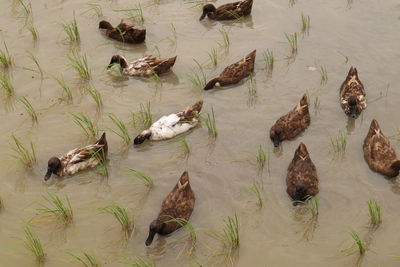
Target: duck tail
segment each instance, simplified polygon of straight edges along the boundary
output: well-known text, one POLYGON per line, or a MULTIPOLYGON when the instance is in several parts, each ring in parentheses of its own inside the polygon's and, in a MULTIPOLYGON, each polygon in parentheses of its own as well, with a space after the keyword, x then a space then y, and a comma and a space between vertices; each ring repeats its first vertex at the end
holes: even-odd
POLYGON ((178 188, 180 189, 187 188, 187 184, 188 185, 190 184, 188 171, 184 171, 179 180, 177 184, 178 188))
POLYGON ((352 66, 351 67, 348 73, 349 78, 350 77, 354 76, 358 77, 358 73, 357 68, 356 68, 352 66))
POLYGON ((392 169, 397 172, 399 172, 400 170, 400 160, 396 160, 398 161, 393 162, 390 167, 392 169))
POLYGON ((104 159, 107 155, 108 151, 108 144, 106 138, 106 133, 104 132, 101 137, 100 137, 96 143, 98 145, 102 145, 102 149, 104 154, 104 159))
POLYGON ((304 93, 304 94, 301 99, 300 102, 300 106, 308 106, 308 98, 307 93, 304 93))
POLYGON ((167 68, 172 68, 170 67, 174 66, 177 56, 170 58, 165 61, 162 63, 160 64, 166 67, 167 68))
POLYGON ((254 50, 246 56, 246 61, 252 62, 254 65, 256 54, 256 50, 254 50))
POLYGON ((216 83, 219 82, 219 78, 215 78, 211 80, 206 84, 206 87, 205 85, 204 90, 208 90, 213 89, 216 83))
POLYGON ((309 155, 307 148, 305 144, 301 142, 298 147, 295 153, 295 157, 296 155, 298 159, 299 158, 304 159, 308 157, 309 155))

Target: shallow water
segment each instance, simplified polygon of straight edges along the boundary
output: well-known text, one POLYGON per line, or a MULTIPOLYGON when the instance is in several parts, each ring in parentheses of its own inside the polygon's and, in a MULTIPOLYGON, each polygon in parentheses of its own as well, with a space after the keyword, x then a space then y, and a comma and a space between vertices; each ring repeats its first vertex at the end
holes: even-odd
MULTIPOLYGON (((147 32, 146 44, 140 45, 125 45, 109 40, 98 31, 98 18, 85 2, 74 0, 64 1, 36 0, 32 2, 33 22, 40 35, 35 43, 25 26, 25 20, 18 1, 0 1, 0 40, 6 42, 15 63, 11 71, 16 94, 26 96, 38 112, 38 125, 33 125, 20 103, 12 107, 2 91, 0 115, 1 130, 0 181, 0 194, 5 206, 0 215, 0 261, 2 266, 32 266, 35 260, 23 246, 25 225, 33 218, 30 226, 42 241, 47 255, 46 266, 70 266, 74 262, 65 250, 91 250, 105 266, 122 266, 133 261, 135 256, 154 258, 159 266, 208 266, 218 265, 222 257, 211 257, 221 245, 208 234, 210 229, 221 229, 224 218, 237 214, 240 224, 240 249, 232 261, 221 265, 254 266, 322 266, 351 266, 357 262, 357 253, 347 256, 344 250, 352 245, 348 229, 355 229, 363 238, 368 235, 367 199, 375 199, 382 205, 383 223, 372 235, 372 241, 362 261, 362 266, 398 266, 400 261, 392 256, 399 255, 400 188, 396 180, 390 181, 369 170, 363 158, 362 144, 372 118, 376 118, 387 136, 395 135, 400 124, 397 105, 400 94, 397 89, 400 82, 399 26, 400 9, 396 0, 380 1, 300 1, 291 6, 288 1, 276 0, 267 1, 255 0, 252 15, 241 22, 198 22, 201 11, 188 1, 161 0, 158 5, 151 1, 141 1, 147 32), (162 142, 145 143, 142 147, 123 149, 121 139, 108 128, 116 128, 106 114, 113 113, 127 123, 140 108, 140 104, 150 100, 154 119, 179 110, 200 99, 204 99, 203 111, 210 112, 213 106, 217 122, 218 136, 213 143, 208 137, 207 128, 199 126, 185 136, 193 149, 188 159, 181 157, 180 138, 162 142), (197 198, 191 222, 198 230, 198 247, 191 258, 181 251, 184 244, 162 246, 184 236, 186 231, 181 230, 166 238, 156 238, 150 249, 144 246, 149 223, 157 216, 161 202, 185 169, 189 170, 192 186, 197 198), (106 131, 110 149, 107 178, 93 170, 69 178, 43 182, 48 159, 88 142, 81 129, 75 125, 68 112, 85 112, 97 120, 99 128, 106 131), (294 209, 286 193, 286 170, 300 141, 305 143, 317 168, 320 179, 319 214, 315 232, 304 239, 307 216, 301 216, 299 209, 294 209), (187 75, 195 65, 194 59, 206 64, 211 48, 218 48, 219 59, 216 69, 209 64, 204 69, 207 78, 215 77, 224 67, 257 48, 256 72, 257 96, 251 98, 245 81, 228 89, 205 92, 189 83, 187 75), (163 58, 179 55, 172 72, 161 77, 162 85, 151 80, 119 77, 104 70, 113 54, 123 54, 129 59, 159 53, 163 58), (300 137, 284 144, 281 153, 275 153, 268 137, 269 128, 278 118, 296 105, 305 91, 310 95, 311 126, 300 137), (79 89, 82 83, 74 71, 68 67, 67 56, 73 48, 67 42, 60 23, 72 21, 74 9, 82 39, 78 52, 87 55, 92 74, 91 85, 101 93, 105 104, 98 113, 94 101, 79 89), (351 65, 356 66, 367 93, 368 107, 354 123, 349 123, 338 102, 338 90, 351 65), (53 222, 35 217, 47 191, 69 197, 74 211, 74 224, 64 229, 53 222), (120 242, 122 235, 114 218, 99 212, 97 208, 117 202, 134 214, 135 232, 127 243, 120 242), (36 148, 37 162, 32 171, 26 171, 12 159, 11 133, 28 144, 31 139, 36 148), (349 133, 348 144, 344 159, 334 159, 330 143, 340 129, 349 133), (73 90, 73 104, 60 103, 61 90, 52 77, 62 75, 73 90), (155 187, 149 191, 131 175, 126 173, 126 167, 139 169, 155 179, 155 187), (270 161, 261 175, 252 163, 260 143, 267 152, 270 161), (295 60, 286 60, 290 52, 284 33, 299 32, 298 53, 295 60), (259 210, 255 198, 246 188, 255 181, 263 188, 264 206, 259 210), (274 52, 276 63, 271 77, 267 74, 261 54, 268 49, 274 52), (301 35, 301 12, 311 17, 310 35, 301 35), (309 66, 325 66, 328 73, 328 82, 321 85, 319 72, 307 70, 309 66), (230 45, 228 50, 218 45, 223 41, 219 31, 223 27, 229 31, 230 45), (29 54, 35 55, 44 71, 42 85, 40 75, 27 69, 37 69, 29 54), (318 96, 319 110, 313 108, 318 96), (176 28, 176 36, 170 24, 176 28)), ((116 24, 127 15, 112 10, 131 8, 139 1, 99 1, 106 19, 116 24)), ((399 144, 393 139, 392 144, 399 151, 399 144)), ((138 132, 129 128, 132 138, 138 132)), ((218 5, 228 1, 217 1, 218 5)))

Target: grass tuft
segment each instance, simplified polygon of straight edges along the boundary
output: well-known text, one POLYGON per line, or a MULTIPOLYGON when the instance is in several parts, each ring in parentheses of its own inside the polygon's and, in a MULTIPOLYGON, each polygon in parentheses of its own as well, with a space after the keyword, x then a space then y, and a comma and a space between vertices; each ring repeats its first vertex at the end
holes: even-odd
POLYGON ((126 124, 124 123, 116 117, 117 116, 109 112, 108 116, 113 122, 117 127, 119 130, 119 132, 113 129, 109 128, 109 129, 117 135, 123 140, 126 145, 130 145, 131 141, 131 137, 129 135, 126 124))
POLYGON ((87 59, 86 55, 81 56, 74 52, 72 55, 68 55, 67 58, 68 58, 70 62, 69 66, 77 72, 80 77, 84 80, 90 80, 91 78, 91 71, 89 68, 87 59))
POLYGON ((191 71, 187 76, 189 80, 193 85, 193 86, 197 88, 201 88, 201 89, 206 85, 207 81, 207 80, 203 67, 197 60, 193 59, 193 60, 196 64, 196 67, 191 69, 191 71))
POLYGON ((103 13, 101 5, 97 3, 86 3, 86 4, 89 8, 81 14, 83 14, 91 11, 95 13, 99 19, 100 18, 103 17, 103 13))
POLYGON ((116 204, 111 205, 99 208, 99 210, 103 213, 110 214, 114 216, 120 224, 124 233, 126 238, 128 239, 131 235, 133 231, 134 227, 134 223, 133 220, 126 210, 125 208, 116 204))
POLYGON ((86 251, 82 251, 82 255, 73 254, 72 252, 67 252, 67 254, 69 254, 71 256, 83 266, 86 267, 99 267, 100 265, 94 255, 86 251))
POLYGON ((247 80, 247 84, 249 95, 253 97, 257 95, 257 85, 254 73, 251 73, 248 78, 247 80))
POLYGON ((349 233, 354 242, 358 249, 360 255, 363 255, 365 253, 366 249, 366 245, 365 243, 360 237, 354 230, 350 230, 349 233))
POLYGON ((27 227, 24 229, 26 241, 24 243, 26 248, 35 256, 38 263, 43 263, 45 260, 46 256, 43 249, 40 239, 30 230, 31 229, 27 227))
POLYGON ((229 216, 225 219, 224 220, 224 225, 222 231, 218 233, 219 232, 215 233, 215 236, 221 241, 223 245, 226 250, 228 256, 231 256, 234 251, 239 248, 240 244, 239 233, 239 223, 236 214, 233 218, 229 216))
POLYGON ((3 73, 0 73, 0 86, 3 88, 7 95, 9 97, 14 95, 14 88, 11 81, 10 76, 7 71, 3 73))
POLYGON ((325 66, 319 66, 318 69, 321 76, 321 79, 320 83, 321 85, 325 85, 327 83, 328 79, 328 74, 327 70, 325 66))
POLYGON ((71 22, 67 23, 62 23, 61 26, 67 35, 68 38, 71 44, 72 43, 78 44, 80 41, 80 35, 77 22, 76 21, 75 15, 74 13, 74 18, 71 22))
POLYGON ((228 50, 230 45, 230 40, 229 33, 223 26, 220 30, 219 28, 219 32, 222 37, 222 43, 218 43, 220 44, 220 46, 224 47, 224 49, 228 50))
POLYGON ((98 129, 97 127, 87 115, 83 113, 70 113, 71 117, 72 116, 74 123, 78 125, 84 132, 88 139, 93 140, 98 136, 98 129))
POLYGON ((12 134, 12 138, 14 142, 14 147, 11 149, 16 153, 12 156, 16 159, 23 165, 27 168, 32 168, 33 166, 36 162, 36 156, 35 149, 32 142, 30 142, 30 150, 24 146, 20 140, 12 134))
POLYGON ((213 107, 211 107, 211 115, 210 113, 206 113, 206 118, 204 118, 204 123, 208 129, 209 136, 216 138, 218 134, 216 126, 216 122, 214 112, 213 107))
POLYGON ((144 17, 142 8, 140 4, 141 3, 137 4, 132 8, 122 9, 116 9, 112 11, 116 12, 120 12, 124 13, 127 18, 135 22, 137 22, 143 24, 144 22, 144 17))
POLYGON ((17 99, 23 106, 26 111, 29 115, 30 116, 33 123, 37 123, 38 119, 37 114, 35 110, 27 98, 23 96, 18 96, 17 99))
POLYGON ((101 109, 103 106, 103 102, 102 97, 99 91, 96 89, 89 86, 84 88, 89 94, 92 98, 96 104, 96 107, 97 111, 101 110, 101 109))
POLYGON ((266 153, 263 148, 262 145, 259 145, 259 148, 256 155, 256 163, 259 168, 259 169, 263 169, 265 165, 267 158, 266 153))
POLYGON ((133 124, 135 128, 140 130, 149 128, 150 127, 152 123, 152 118, 150 101, 145 104, 140 103, 140 111, 136 113, 133 113, 132 116, 133 124))
POLYGON ((249 188, 248 188, 250 192, 254 194, 254 195, 257 199, 257 203, 260 208, 263 207, 263 198, 262 193, 258 185, 254 182, 250 184, 249 188))
POLYGON ((3 67, 4 68, 9 68, 12 64, 12 59, 9 53, 8 47, 7 46, 5 42, 4 43, 4 51, 2 50, 0 50, 0 63, 3 67))
POLYGON ((264 60, 267 72, 272 73, 274 66, 275 59, 274 58, 273 51, 267 49, 267 51, 263 53, 263 60, 264 60))
POLYGON ((54 78, 57 82, 61 88, 62 90, 62 96, 60 99, 65 101, 68 103, 72 103, 73 98, 71 89, 65 82, 63 77, 62 76, 59 78, 54 77, 54 78))
POLYGON ((37 41, 38 39, 38 32, 35 26, 32 23, 28 25, 27 28, 31 34, 34 41, 37 41))
POLYGON ((377 201, 373 200, 368 200, 370 201, 367 201, 368 208, 368 212, 370 219, 370 223, 373 228, 378 228, 382 221, 381 216, 381 208, 377 201))
POLYGON ((66 225, 70 224, 73 220, 73 213, 71 205, 68 197, 65 198, 65 202, 64 202, 56 195, 49 192, 48 192, 47 196, 43 196, 43 198, 47 201, 50 206, 41 205, 43 207, 37 210, 43 214, 49 214, 54 216, 61 221, 66 225))
POLYGON ((145 184, 148 188, 152 188, 154 185, 154 181, 150 176, 145 173, 135 169, 131 168, 127 168, 128 171, 134 175, 136 175, 134 176, 145 183, 145 184))
POLYGON ((189 156, 191 152, 191 148, 189 143, 186 138, 182 138, 180 141, 180 145, 182 149, 182 152, 185 157, 188 157, 189 156))
POLYGON ((297 54, 298 49, 297 45, 298 41, 297 32, 293 33, 295 34, 289 34, 285 33, 285 36, 289 44, 291 51, 292 56, 296 54, 297 54))
POLYGON ((207 52, 207 54, 211 63, 214 67, 216 67, 218 63, 218 57, 217 50, 216 48, 212 48, 210 52, 207 52))
POLYGON ((302 26, 302 31, 303 35, 304 33, 309 34, 310 22, 310 16, 306 15, 305 16, 302 12, 301 16, 302 26))
POLYGON ((335 156, 343 157, 345 153, 348 141, 348 136, 346 132, 344 131, 339 131, 339 135, 337 137, 333 138, 331 138, 331 146, 335 156))

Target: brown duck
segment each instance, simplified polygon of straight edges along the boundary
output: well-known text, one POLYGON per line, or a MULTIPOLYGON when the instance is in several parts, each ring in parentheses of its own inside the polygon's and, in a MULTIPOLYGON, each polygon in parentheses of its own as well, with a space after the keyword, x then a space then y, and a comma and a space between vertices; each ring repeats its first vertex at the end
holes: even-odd
POLYGON ((155 220, 151 222, 149 229, 149 234, 147 239, 145 243, 148 247, 152 242, 155 234, 166 235, 171 233, 183 226, 184 222, 176 221, 170 221, 176 219, 182 219, 187 222, 192 213, 194 207, 195 201, 195 196, 192 190, 190 185, 189 176, 186 170, 182 175, 173 189, 167 196, 164 200, 162 204, 161 210, 158 216, 155 220))
POLYGON ((368 164, 370 168, 374 171, 382 174, 389 177, 394 177, 399 175, 400 166, 400 162, 397 157, 395 150, 391 146, 389 141, 387 137, 383 134, 377 121, 374 119, 371 123, 369 131, 364 141, 363 148, 364 153, 364 157, 368 164))
POLYGON ((240 1, 232 3, 228 3, 220 6, 217 9, 213 4, 208 4, 204 5, 202 14, 200 20, 204 19, 207 15, 209 19, 216 20, 232 20, 237 19, 241 17, 249 15, 251 13, 253 2, 253 0, 243 0, 245 1, 240 1))
MULTIPOLYGON (((302 142, 299 146, 295 152, 294 157, 288 168, 288 172, 286 180, 287 188, 287 192, 293 201, 305 201, 309 196, 314 196, 319 193, 318 184, 319 181, 317 173, 316 168, 310 157, 306 147, 302 142)), ((292 203, 296 206, 297 202, 292 203)))
POLYGON ((209 90, 213 88, 217 83, 221 86, 225 86, 238 83, 244 78, 248 76, 252 73, 254 69, 254 65, 256 54, 256 49, 239 61, 225 68, 221 74, 218 77, 211 80, 205 86, 204 90, 209 90))
POLYGON ((342 84, 340 88, 340 100, 341 106, 347 116, 349 116, 353 118, 357 118, 363 110, 367 107, 366 98, 365 99, 366 93, 363 85, 359 79, 357 69, 353 67, 351 67, 345 80, 342 84))
POLYGON ((144 29, 137 29, 132 25, 127 24, 122 22, 116 27, 115 28, 107 21, 102 20, 99 24, 99 29, 104 29, 107 36, 112 39, 122 42, 129 43, 141 43, 145 41, 146 34, 146 30, 144 29))
POLYGON ((273 143, 275 147, 278 147, 280 143, 284 140, 289 140, 294 138, 306 129, 310 124, 310 117, 307 98, 307 96, 305 93, 302 98, 295 108, 288 113, 277 120, 275 124, 271 127, 270 132, 270 138, 273 143))

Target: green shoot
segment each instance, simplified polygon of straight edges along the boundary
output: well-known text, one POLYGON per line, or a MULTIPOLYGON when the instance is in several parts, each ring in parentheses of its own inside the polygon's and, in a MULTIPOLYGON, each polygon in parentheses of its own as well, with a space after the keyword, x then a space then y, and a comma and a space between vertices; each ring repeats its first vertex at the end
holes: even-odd
POLYGON ((325 66, 319 66, 319 69, 318 67, 321 77, 321 79, 320 84, 323 85, 327 83, 328 79, 328 75, 327 70, 325 66))
POLYGON ((24 243, 26 248, 35 256, 38 263, 42 264, 45 260, 46 255, 45 255, 40 239, 27 227, 24 229, 26 241, 24 243))
POLYGON ((89 8, 81 14, 83 14, 86 13, 90 11, 93 11, 97 16, 99 18, 103 17, 103 13, 102 8, 98 3, 86 3, 86 4, 89 8))
POLYGON ((218 59, 217 50, 216 48, 212 48, 210 52, 207 52, 207 54, 211 63, 214 67, 216 67, 218 63, 218 59))
POLYGON ((0 73, 0 86, 3 88, 7 95, 9 97, 14 95, 14 88, 11 82, 10 76, 9 76, 8 72, 3 72, 5 73, 0 73))
POLYGON ((113 204, 108 206, 99 208, 99 210, 103 213, 110 214, 114 216, 120 224, 124 233, 126 238, 128 239, 131 235, 133 231, 134 227, 134 223, 133 220, 126 210, 126 209, 116 204, 113 204))
POLYGON ((293 33, 295 34, 289 34, 285 33, 285 36, 289 44, 291 51, 292 56, 296 54, 297 54, 298 49, 297 46, 298 39, 297 36, 297 32, 293 33))
POLYGON ((122 9, 117 9, 112 11, 116 12, 120 12, 125 13, 125 14, 128 18, 129 19, 135 22, 138 22, 142 24, 144 23, 144 17, 142 8, 140 4, 140 3, 136 5, 135 6, 134 8, 122 9))
POLYGON ((74 123, 78 125, 84 132, 88 139, 93 140, 98 136, 98 129, 97 127, 87 115, 83 113, 70 113, 73 119, 74 123))
POLYGON ((136 257, 136 261, 130 266, 135 267, 156 267, 156 263, 154 261, 150 262, 147 261, 141 257, 136 257))
POLYGON ((221 241, 225 250, 226 250, 228 256, 231 256, 234 251, 239 248, 240 244, 239 233, 239 223, 236 214, 234 218, 228 216, 227 219, 224 219, 224 226, 221 232, 217 232, 215 233, 215 237, 221 241))
POLYGON ((48 192, 47 196, 43 196, 43 198, 47 201, 50 206, 41 205, 43 207, 37 210, 43 214, 49 214, 55 217, 66 225, 70 224, 73 220, 73 213, 71 205, 69 200, 67 196, 66 199, 65 197, 66 201, 65 203, 56 195, 49 192, 48 192))
POLYGON ((370 201, 367 201, 368 208, 368 212, 370 219, 370 223, 373 228, 378 228, 382 221, 381 216, 381 208, 377 201, 373 200, 368 200, 370 201))
POLYGON ((197 88, 201 88, 201 89, 206 85, 207 81, 207 79, 203 69, 203 67, 199 62, 194 59, 193 60, 197 65, 195 68, 191 69, 191 73, 187 74, 187 76, 190 82, 197 88))
POLYGON ((273 71, 275 59, 274 58, 273 52, 271 50, 267 49, 267 51, 263 53, 263 60, 264 60, 267 72, 271 73, 273 71))
POLYGON ((88 252, 84 251, 82 251, 82 255, 79 255, 68 252, 67 253, 71 256, 83 266, 86 267, 99 267, 100 265, 94 255, 88 252))
POLYGON ((358 248, 360 256, 361 255, 363 255, 365 253, 366 249, 366 245, 365 243, 360 237, 354 230, 350 230, 349 233, 353 240, 355 244, 358 248))
POLYGON ((335 137, 336 138, 331 138, 331 145, 335 156, 344 156, 346 149, 348 141, 347 139, 348 139, 347 133, 344 131, 339 131, 339 136, 335 137))
POLYGON ((254 195, 257 199, 257 203, 260 208, 263 207, 263 197, 260 189, 257 184, 253 182, 253 183, 250 184, 249 188, 248 188, 250 192, 254 194, 254 195))
POLYGON ((62 23, 61 26, 67 35, 68 38, 71 44, 73 43, 78 44, 80 41, 80 35, 77 22, 76 21, 75 15, 74 13, 74 18, 72 22, 68 23, 62 23))
POLYGON ((2 68, 7 68, 11 66, 12 64, 12 60, 10 55, 9 52, 8 48, 5 42, 4 41, 4 45, 5 51, 1 50, 0 51, 0 64, 4 67, 2 68))
POLYGON ((101 110, 101 109, 103 106, 103 101, 100 92, 94 88, 89 87, 85 87, 85 89, 90 95, 95 102, 96 103, 97 111, 101 110))
POLYGON ((37 59, 33 54, 29 52, 29 54, 31 58, 34 62, 37 68, 37 71, 36 72, 40 74, 41 80, 42 81, 43 81, 44 75, 43 69, 41 67, 37 59))
POLYGON ((131 139, 130 137, 125 123, 124 123, 116 117, 117 116, 109 112, 108 116, 113 122, 117 127, 119 130, 119 132, 110 128, 109 129, 121 138, 127 146, 130 145, 131 141, 131 139))
POLYGON ((18 96, 17 99, 23 106, 26 111, 29 115, 30 116, 33 123, 37 123, 38 120, 36 112, 31 104, 26 97, 22 96, 18 96))
POLYGON ((140 106, 140 111, 136 113, 133 113, 132 116, 134 127, 138 129, 146 129, 150 127, 152 123, 152 119, 151 108, 150 102, 149 102, 145 105, 141 103, 140 106))
POLYGON ((225 48, 227 50, 228 50, 230 45, 230 40, 229 33, 223 26, 220 30, 219 28, 219 33, 221 34, 222 38, 222 43, 218 43, 221 44, 219 45, 225 48))
POLYGON ((255 96, 257 95, 257 85, 254 73, 251 73, 248 78, 247 80, 247 84, 249 95, 254 97, 255 96))
POLYGON ((70 62, 69 66, 77 72, 80 77, 84 80, 90 80, 91 76, 91 72, 89 68, 87 59, 86 55, 82 56, 79 55, 75 53, 72 54, 67 56, 70 62))
POLYGON ((260 145, 258 151, 256 155, 256 164, 258 165, 259 169, 263 169, 265 165, 267 157, 265 152, 262 146, 263 145, 260 145))
POLYGON ((11 149, 16 153, 12 156, 16 159, 23 165, 28 169, 33 167, 33 166, 36 162, 36 156, 35 149, 32 142, 30 142, 30 150, 24 146, 20 140, 12 134, 12 138, 14 142, 14 147, 11 149))
POLYGON ((29 24, 27 27, 27 28, 31 34, 34 41, 37 41, 38 39, 38 32, 36 28, 33 24, 29 24))
POLYGON ((309 33, 310 23, 310 16, 305 16, 302 12, 301 16, 302 26, 302 30, 303 34, 306 33, 308 34, 309 33))
POLYGON ((315 115, 318 115, 320 112, 320 101, 318 95, 314 100, 313 104, 314 110, 315 115))
POLYGON ((180 218, 174 218, 168 221, 169 222, 174 222, 178 224, 185 229, 187 233, 187 237, 183 237, 189 239, 190 243, 190 246, 189 253, 193 252, 195 250, 197 241, 197 235, 196 230, 192 224, 188 221, 186 219, 180 218))
POLYGON ((216 122, 213 107, 211 109, 211 115, 210 113, 206 113, 206 118, 204 119, 204 123, 208 129, 209 136, 216 138, 218 133, 217 134, 216 122))
POLYGON ((182 149, 183 154, 186 158, 187 157, 189 156, 191 152, 191 148, 190 145, 186 139, 187 138, 182 138, 180 141, 180 145, 182 149))
POLYGON ((135 169, 131 168, 127 168, 128 171, 134 175, 136 175, 134 176, 145 183, 145 184, 148 188, 152 188, 154 185, 154 181, 150 176, 145 173, 135 169))
POLYGON ((71 103, 73 99, 71 88, 66 84, 63 77, 61 75, 61 78, 54 78, 57 82, 61 88, 62 90, 62 98, 60 98, 68 103, 71 103))

